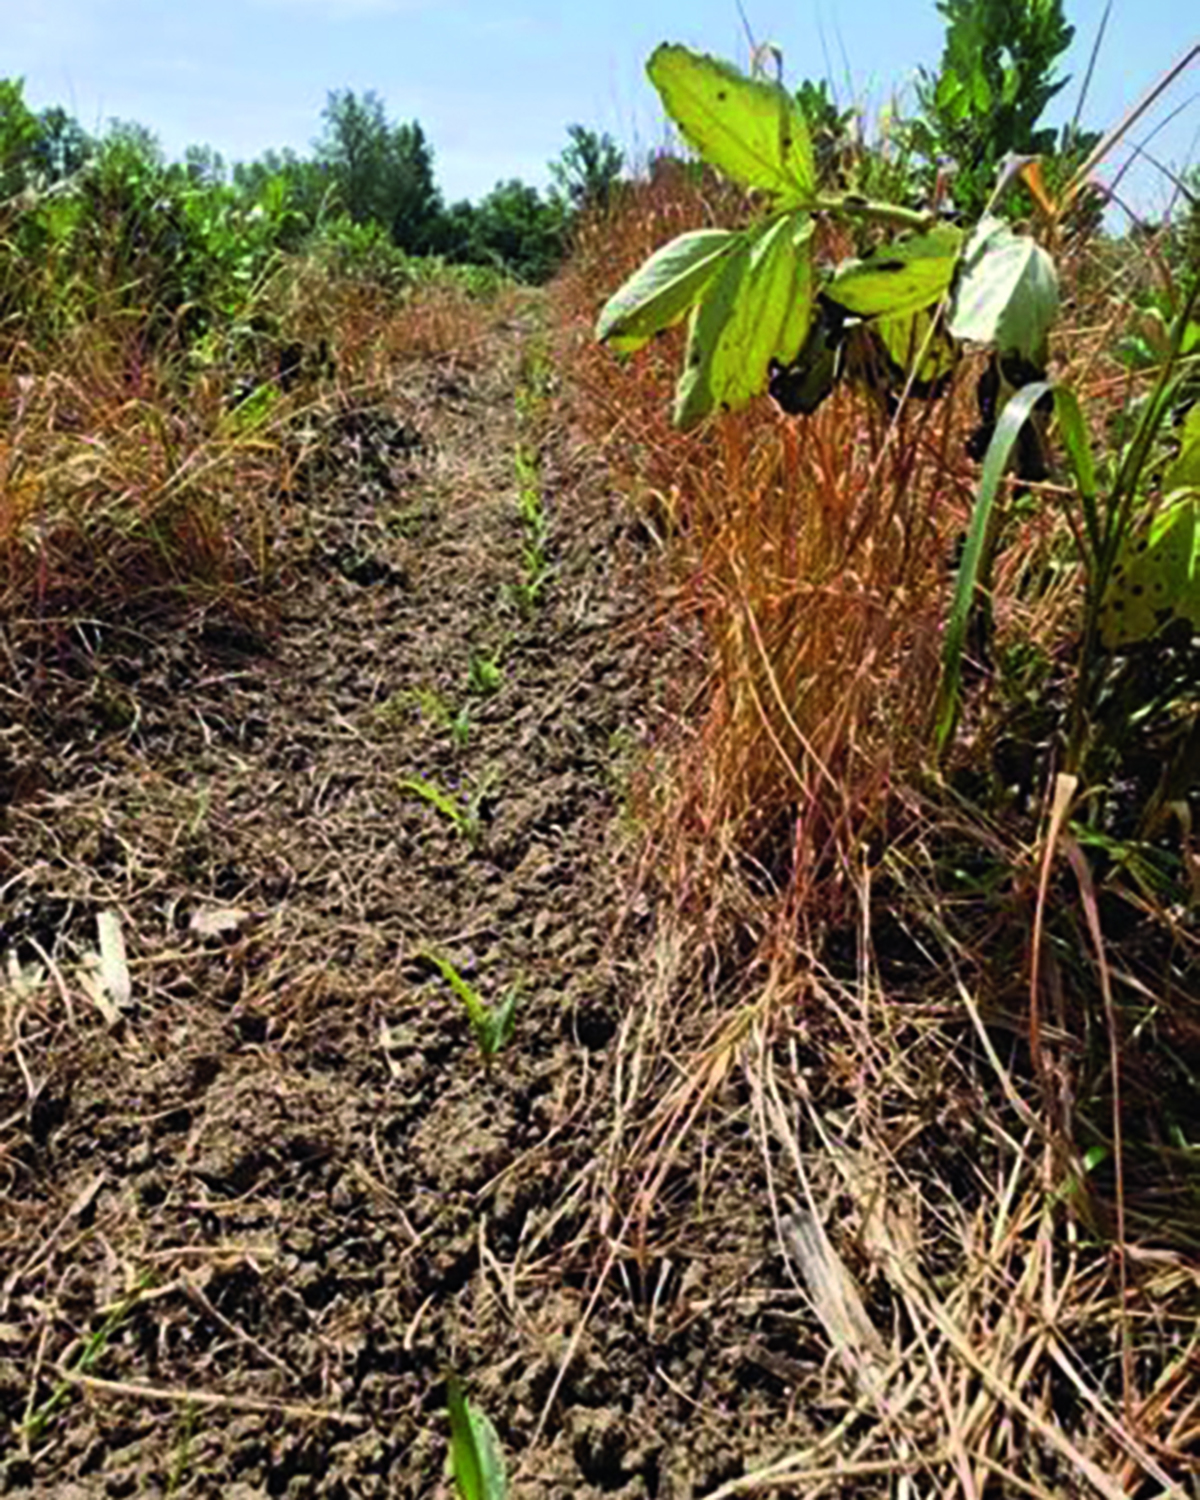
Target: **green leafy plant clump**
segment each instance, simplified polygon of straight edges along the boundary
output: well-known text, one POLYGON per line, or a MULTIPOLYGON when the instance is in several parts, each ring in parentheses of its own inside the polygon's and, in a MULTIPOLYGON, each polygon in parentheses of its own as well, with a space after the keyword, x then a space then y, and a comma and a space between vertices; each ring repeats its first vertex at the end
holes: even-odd
MULTIPOLYGON (((1165 474, 1160 464, 1164 421, 1181 399, 1197 296, 1196 279, 1161 339, 1159 376, 1123 452, 1102 466, 1092 457, 1083 416, 1073 392, 1049 380, 1050 338, 1060 309, 1056 260, 1032 233, 1017 231, 992 212, 1014 178, 1014 164, 1003 163, 981 217, 971 230, 899 205, 819 189, 806 119, 798 102, 780 83, 743 75, 724 62, 667 44, 652 54, 647 69, 670 117, 705 162, 751 193, 752 220, 742 229, 689 230, 658 250, 607 300, 595 336, 623 357, 633 355, 662 330, 687 322, 687 342, 675 397, 674 420, 683 429, 742 407, 767 388, 789 413, 812 413, 842 371, 847 340, 866 339, 903 394, 935 392, 963 349, 989 349, 998 391, 1010 375, 1017 382, 981 429, 983 469, 948 619, 933 730, 940 751, 948 749, 958 722, 962 664, 970 622, 988 602, 1010 461, 1028 429, 1054 415, 1075 483, 1075 499, 1063 498, 1083 572, 1082 640, 1067 752, 1068 767, 1082 766, 1114 654, 1140 645, 1172 627, 1200 630, 1200 432, 1194 407, 1165 474), (814 219, 819 214, 847 224, 866 221, 891 235, 857 258, 826 268, 815 260, 814 219), (1156 466, 1162 476, 1156 496, 1147 486, 1156 466)), ((1064 40, 1048 5, 1046 34, 1027 40, 1040 59, 1031 76, 1043 80, 1018 112, 1023 133, 1054 90, 1043 81, 1064 40)), ((1087 173, 1082 169, 1052 203, 1036 173, 1029 178, 1047 217, 1048 240, 1055 243, 1059 218, 1077 198, 1087 173)), ((982 24, 992 10, 953 2, 953 43, 962 66, 967 10, 982 24)), ((951 69, 940 102, 948 110, 964 81, 951 69)), ((1023 74, 1005 73, 1005 98, 1023 74)), ((971 88, 991 87, 979 72, 971 88)))
POLYGON ((808 129, 799 104, 780 84, 746 77, 724 62, 667 45, 654 53, 647 68, 672 119, 709 164, 763 197, 765 206, 746 228, 690 230, 660 249, 610 298, 599 316, 596 336, 621 355, 633 354, 657 334, 687 319, 689 335, 673 413, 678 426, 688 428, 719 411, 738 411, 780 374, 808 389, 794 409, 812 410, 832 383, 815 368, 830 346, 829 323, 858 326, 874 338, 885 360, 912 382, 937 380, 952 364, 957 343, 987 344, 1040 366, 1045 363, 1047 334, 1058 307, 1054 264, 1034 241, 985 216, 974 235, 903 205, 870 201, 855 193, 826 193, 818 189, 808 129), (852 222, 865 220, 902 233, 863 256, 826 271, 815 261, 814 226, 817 213, 852 222))

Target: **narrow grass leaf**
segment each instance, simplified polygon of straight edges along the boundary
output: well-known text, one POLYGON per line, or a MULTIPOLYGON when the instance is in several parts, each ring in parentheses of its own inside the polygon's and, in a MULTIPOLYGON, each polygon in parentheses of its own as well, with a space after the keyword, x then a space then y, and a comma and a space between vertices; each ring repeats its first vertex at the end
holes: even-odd
POLYGON ((487 1029, 489 1012, 477 993, 449 960, 427 949, 423 956, 436 967, 463 1005, 473 1028, 477 1034, 487 1029))
POLYGON ((493 1425, 487 1416, 467 1400, 457 1377, 450 1374, 447 1383, 447 1397, 451 1428, 451 1463, 455 1485, 461 1500, 505 1500, 508 1493, 507 1471, 501 1446, 493 1425))
POLYGON ((490 1052, 494 1054, 499 1052, 511 1041, 515 1028, 516 1006, 520 990, 515 986, 508 990, 497 1004, 489 1013, 489 1030, 490 1052))
POLYGON ((1098 557, 1102 543, 1099 519, 1096 504, 1098 485, 1088 432, 1081 405, 1075 393, 1067 386, 1059 385, 1054 388, 1055 413, 1058 421, 1058 428, 1073 473, 1083 512, 1085 528, 1093 559, 1098 557))
POLYGON ((807 1210, 798 1209, 781 1221, 786 1248, 802 1275, 817 1314, 836 1353, 866 1395, 882 1396, 885 1384, 885 1352, 878 1334, 870 1319, 854 1279, 834 1249, 820 1221, 807 1210))
POLYGON ((983 464, 980 486, 973 510, 944 641, 941 679, 935 712, 935 736, 938 753, 944 752, 953 734, 957 722, 963 648, 984 560, 985 547, 994 506, 1007 463, 1022 428, 1039 400, 1052 389, 1047 382, 1035 382, 1020 389, 1007 404, 998 421, 983 464))
POLYGON ((488 1007, 476 991, 462 976, 450 961, 431 951, 425 950, 422 956, 436 967, 463 1005, 481 1054, 488 1062, 503 1049, 511 1039, 515 1026, 515 1009, 519 991, 515 986, 509 990, 495 1008, 488 1007))
POLYGON ((481 1459, 477 1449, 467 1402, 457 1376, 450 1375, 447 1382, 447 1399, 451 1430, 450 1458, 455 1486, 461 1500, 486 1500, 481 1459))

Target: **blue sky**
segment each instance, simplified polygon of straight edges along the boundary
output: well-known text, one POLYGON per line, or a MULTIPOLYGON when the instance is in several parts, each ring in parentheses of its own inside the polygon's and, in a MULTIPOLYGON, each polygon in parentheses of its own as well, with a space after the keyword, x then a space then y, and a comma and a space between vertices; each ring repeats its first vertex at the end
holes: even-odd
MULTIPOLYGON (((641 69, 652 48, 666 39, 746 62, 746 43, 735 0, 602 0, 558 5, 539 0, 117 0, 0 0, 0 75, 25 76, 27 98, 34 107, 63 102, 90 129, 112 116, 138 120, 156 130, 171 155, 193 142, 211 143, 231 159, 249 157, 272 145, 308 149, 330 88, 377 89, 395 120, 419 119, 434 147, 438 179, 448 199, 481 196, 499 180, 515 176, 542 185, 573 120, 607 130, 626 146, 646 150, 663 139, 662 117, 641 69)), ((743 0, 756 37, 782 46, 789 81, 829 74, 841 97, 880 105, 941 53, 942 23, 933 0, 743 0)), ((1109 126, 1197 36, 1196 11, 1189 0, 1116 0, 1084 121, 1109 126)), ((1200 67, 1191 69, 1149 122, 1187 105, 1148 149, 1174 164, 1200 161, 1200 67)), ((1065 68, 1075 76, 1056 112, 1071 112, 1103 6, 1100 0, 1066 0, 1078 36, 1065 68)), ((1171 190, 1144 168, 1127 181, 1143 210, 1161 205, 1171 190)))

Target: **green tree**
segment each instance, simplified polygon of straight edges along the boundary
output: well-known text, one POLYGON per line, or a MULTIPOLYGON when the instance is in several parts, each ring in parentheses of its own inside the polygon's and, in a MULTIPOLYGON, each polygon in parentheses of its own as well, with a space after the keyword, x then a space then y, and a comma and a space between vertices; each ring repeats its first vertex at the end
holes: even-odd
POLYGON ((564 251, 565 218, 562 205, 552 200, 543 199, 536 188, 515 179, 500 183, 476 207, 467 253, 461 258, 498 266, 527 281, 538 282, 548 279, 561 263, 564 251))
POLYGON ((623 153, 607 133, 598 133, 580 124, 572 124, 568 128, 569 141, 557 160, 549 165, 557 196, 576 213, 607 206, 614 190, 620 180, 624 165, 623 153))
POLYGON ((74 117, 58 106, 51 106, 38 114, 39 138, 34 154, 38 173, 45 184, 51 185, 68 179, 84 168, 94 157, 96 144, 74 117))
POLYGON ((288 225, 280 247, 293 250, 305 235, 314 231, 338 205, 339 195, 334 176, 327 162, 301 157, 289 147, 281 151, 269 150, 250 162, 237 162, 232 169, 232 184, 240 201, 249 208, 261 206, 270 219, 288 225))
POLYGON ((932 166, 940 156, 951 158, 957 169, 953 189, 956 204, 970 216, 978 214, 986 203, 1001 165, 1008 154, 1047 154, 1056 148, 1056 132, 1037 128, 1046 106, 1070 80, 1055 78, 1055 65, 1074 37, 1074 28, 1065 22, 1062 0, 938 0, 938 9, 948 22, 943 53, 936 77, 923 70, 917 92, 922 118, 909 124, 911 143, 932 166))
POLYGON ((384 228, 400 248, 417 253, 430 247, 440 209, 440 198, 434 178, 432 150, 419 123, 390 124, 381 98, 372 90, 360 96, 350 89, 330 92, 323 116, 324 130, 316 145, 316 159, 327 166, 342 208, 355 223, 376 223, 384 228))
POLYGON ((29 186, 37 149, 42 133, 38 117, 28 107, 24 99, 23 79, 1 79, 0 84, 0 200, 11 198, 29 186))
POLYGON ((183 161, 184 170, 189 181, 195 186, 211 186, 225 183, 228 175, 225 161, 221 154, 211 146, 192 144, 185 149, 183 161))

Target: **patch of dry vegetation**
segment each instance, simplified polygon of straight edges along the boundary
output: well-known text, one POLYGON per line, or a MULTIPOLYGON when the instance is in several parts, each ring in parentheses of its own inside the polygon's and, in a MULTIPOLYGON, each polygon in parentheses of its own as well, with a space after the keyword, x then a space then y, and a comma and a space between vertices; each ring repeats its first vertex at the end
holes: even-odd
MULTIPOLYGON (((1105 867, 1096 885, 1080 851, 1051 866, 1039 784, 990 806, 975 795, 1009 726, 999 673, 984 660, 947 781, 931 759, 930 716, 955 557, 976 482, 962 443, 975 417, 973 381, 962 372, 944 398, 888 421, 870 398, 842 391, 810 418, 788 418, 763 401, 690 435, 669 426, 670 396, 682 343, 672 333, 622 364, 591 339, 597 310, 622 278, 675 232, 724 221, 703 178, 668 164, 583 232, 559 292, 577 421, 598 444, 662 551, 663 611, 694 644, 693 695, 647 803, 647 882, 662 912, 656 964, 647 966, 641 1008, 622 1028, 618 1117, 608 1161, 610 1251, 600 1279, 674 1253, 698 1234, 709 1162, 742 1159, 748 1135, 759 1144, 762 1177, 783 1251, 814 1307, 847 1390, 847 1419, 808 1448, 717 1489, 715 1496, 860 1485, 891 1494, 923 1476, 943 1494, 1177 1495, 1199 1452, 1196 1323, 1200 1302, 1192 1149, 1163 1135, 1197 1119, 1189 1072, 1195 1055, 1197 948, 1191 923, 1105 867), (1030 1028, 1031 963, 1043 1013, 1030 1028)), ((1077 622, 1079 579, 1064 559, 1069 532, 1048 482, 1014 515, 993 583, 994 652, 1031 648, 1047 666, 1046 701, 1061 693, 1077 622)), ((1059 342, 1101 439, 1137 384, 1109 353, 1129 310, 1130 261, 1106 272, 1077 244, 1064 267, 1073 315, 1059 342)))

